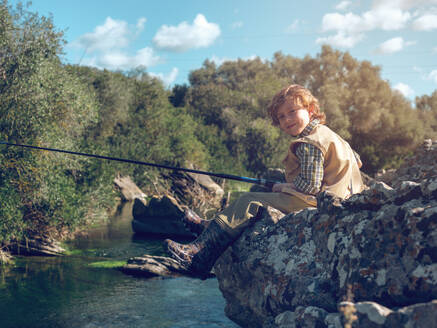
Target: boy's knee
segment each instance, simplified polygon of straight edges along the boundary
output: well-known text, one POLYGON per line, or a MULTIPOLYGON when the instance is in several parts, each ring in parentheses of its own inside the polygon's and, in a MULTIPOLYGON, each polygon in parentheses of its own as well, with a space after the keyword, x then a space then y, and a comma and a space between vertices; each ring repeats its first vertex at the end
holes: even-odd
POLYGON ((239 206, 243 206, 247 204, 248 205, 252 200, 253 202, 253 197, 250 192, 246 192, 242 194, 241 194, 236 201, 239 205, 239 206))

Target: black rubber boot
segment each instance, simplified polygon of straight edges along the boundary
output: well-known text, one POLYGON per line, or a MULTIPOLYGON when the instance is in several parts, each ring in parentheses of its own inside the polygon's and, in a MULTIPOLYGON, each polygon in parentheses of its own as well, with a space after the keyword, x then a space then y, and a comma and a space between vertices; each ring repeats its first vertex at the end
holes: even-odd
POLYGON ((208 220, 204 220, 193 211, 191 209, 187 208, 184 212, 186 214, 182 217, 182 221, 186 229, 195 235, 196 237, 200 235, 209 224, 212 221, 208 220))
POLYGON ((168 239, 164 240, 167 251, 173 259, 177 261, 184 267, 194 275, 204 279, 208 276, 214 264, 218 258, 235 239, 228 234, 214 219, 203 232, 199 236, 196 240, 188 244, 180 244, 168 239))

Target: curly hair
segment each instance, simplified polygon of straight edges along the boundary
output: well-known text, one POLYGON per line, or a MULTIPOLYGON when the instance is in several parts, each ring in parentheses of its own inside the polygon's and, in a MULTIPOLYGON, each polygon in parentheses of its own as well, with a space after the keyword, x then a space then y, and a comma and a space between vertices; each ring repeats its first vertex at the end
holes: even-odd
POLYGON ((272 120, 274 126, 279 126, 279 121, 277 117, 277 112, 280 106, 282 106, 287 100, 291 100, 295 104, 297 104, 308 110, 309 110, 312 105, 312 115, 311 119, 319 119, 323 125, 326 121, 326 117, 324 113, 320 111, 319 103, 317 99, 313 96, 309 90, 301 86, 296 84, 292 84, 284 88, 275 95, 272 100, 268 108, 268 112, 272 120))

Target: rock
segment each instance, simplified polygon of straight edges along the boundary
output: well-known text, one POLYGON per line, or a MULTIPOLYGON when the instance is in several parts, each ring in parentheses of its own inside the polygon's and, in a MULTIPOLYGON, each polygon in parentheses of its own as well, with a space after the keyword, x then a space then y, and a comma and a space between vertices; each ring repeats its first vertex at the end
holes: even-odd
POLYGON ((181 271, 185 272, 184 268, 179 265, 177 261, 167 257, 162 257, 145 255, 141 257, 137 257, 129 259, 126 265, 121 269, 126 273, 135 275, 139 275, 147 277, 158 276, 176 276, 181 275, 181 271))
POLYGON ((12 259, 11 255, 9 253, 2 250, 0 250, 0 265, 5 264, 11 263, 12 259))
POLYGON ((31 238, 21 241, 12 241, 7 247, 10 253, 16 255, 44 256, 54 256, 63 255, 66 251, 62 246, 61 248, 60 242, 48 237, 34 236, 36 237, 31 238))
POLYGON ((150 234, 175 235, 189 237, 193 237, 192 233, 186 229, 182 222, 182 217, 184 214, 184 208, 172 197, 168 195, 161 197, 153 197, 148 203, 145 199, 135 198, 132 212, 133 216, 132 226, 134 231, 137 233, 150 234))
POLYGON ((123 177, 119 175, 118 176, 114 178, 114 183, 116 187, 120 190, 122 197, 123 201, 131 201, 135 199, 136 198, 144 199, 147 197, 145 193, 143 193, 139 187, 133 182, 129 176, 125 176, 123 177))
MULTIPOLYGON (((187 271, 184 267, 178 264, 178 262, 171 258, 167 257, 157 256, 144 255, 142 256, 129 259, 126 265, 122 269, 122 271, 128 274, 137 275, 145 277, 153 277, 157 276, 166 277, 174 277, 183 275, 188 276, 193 276, 191 272, 187 271)), ((209 277, 213 277, 212 273, 209 277)))
POLYGON ((278 328, 310 327, 322 327, 325 323, 325 319, 328 314, 325 310, 315 307, 306 307, 308 308, 301 307, 297 307, 294 312, 288 311, 282 313, 278 315, 275 319, 275 323, 278 328))
POLYGON ((176 172, 163 174, 171 184, 171 194, 166 194, 162 196, 154 196, 148 203, 146 199, 137 196, 134 201, 132 227, 135 232, 140 233, 170 235, 189 237, 193 237, 192 233, 186 229, 182 222, 185 208, 190 208, 204 218, 208 218, 208 214, 212 215, 216 213, 221 206, 222 197, 224 193, 223 189, 219 186, 208 176, 199 174, 184 174, 176 172))
MULTIPOLYGON (((422 303, 428 304, 437 298, 437 178, 431 178, 418 182, 404 182, 394 189, 381 182, 374 182, 368 189, 342 202, 331 195, 323 193, 318 196, 318 209, 307 209, 285 216, 275 225, 268 210, 260 220, 246 230, 241 236, 217 261, 214 269, 223 295, 226 301, 225 313, 232 320, 244 327, 258 327, 285 324, 285 317, 294 318, 296 327, 336 327, 339 316, 337 305, 345 299, 350 299, 358 304, 358 316, 365 312, 368 318, 382 318, 386 313, 384 309, 363 302, 373 302, 389 309, 410 307, 422 303), (307 322, 306 326, 298 322, 307 322)), ((390 310, 397 316, 401 316, 397 310, 390 310)))
POLYGON ((205 175, 201 174, 189 173, 187 174, 194 179, 198 184, 207 190, 215 195, 218 199, 222 198, 224 194, 224 190, 216 183, 212 180, 210 176, 205 175))
POLYGON ((212 180, 209 176, 197 174, 187 174, 179 172, 162 173, 162 176, 170 183, 169 190, 171 190, 172 196, 178 203, 188 207, 198 213, 201 217, 206 218, 216 213, 221 207, 221 203, 224 192, 222 188, 212 180))
POLYGON ((437 321, 437 300, 425 303, 421 303, 394 310, 389 309, 374 302, 358 302, 360 303, 344 302, 340 303, 339 307, 342 323, 350 323, 352 327, 376 327, 394 328, 403 327, 434 327, 437 321))
POLYGON ((388 328, 411 327, 434 327, 437 319, 437 300, 425 303, 421 303, 394 310, 385 307, 375 302, 360 302, 356 303, 350 302, 341 302, 338 307, 339 312, 333 313, 328 313, 322 309, 315 307, 297 307, 295 311, 286 311, 280 314, 274 319, 274 323, 268 323, 262 328, 277 328, 316 327, 339 328, 347 327, 360 328, 388 328))
POLYGON ((397 188, 404 181, 413 181, 419 183, 425 179, 428 179, 437 175, 437 140, 432 141, 431 139, 424 140, 423 146, 418 148, 413 155, 404 160, 403 164, 396 170, 383 171, 378 173, 375 178, 397 188))

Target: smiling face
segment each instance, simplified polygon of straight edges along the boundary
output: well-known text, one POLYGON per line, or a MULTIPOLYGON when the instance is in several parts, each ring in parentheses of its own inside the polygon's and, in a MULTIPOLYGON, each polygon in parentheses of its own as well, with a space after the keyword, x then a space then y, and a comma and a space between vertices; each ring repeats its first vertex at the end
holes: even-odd
POLYGON ((293 136, 297 136, 303 131, 310 121, 311 115, 309 111, 298 104, 287 100, 278 108, 277 112, 277 116, 281 130, 289 135, 293 136))

